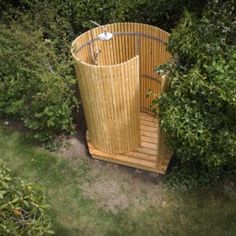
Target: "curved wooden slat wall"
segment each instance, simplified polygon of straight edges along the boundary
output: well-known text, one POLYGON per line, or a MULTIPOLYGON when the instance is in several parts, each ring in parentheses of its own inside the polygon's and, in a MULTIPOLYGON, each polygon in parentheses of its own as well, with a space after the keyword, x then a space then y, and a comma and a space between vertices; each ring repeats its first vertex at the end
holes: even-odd
POLYGON ((171 56, 166 50, 166 43, 170 34, 156 27, 148 25, 136 23, 114 23, 105 25, 106 31, 114 34, 113 38, 107 41, 99 40, 92 41, 101 33, 105 31, 103 27, 97 27, 86 32, 75 39, 72 45, 72 54, 77 62, 75 66, 79 83, 80 90, 91 143, 96 147, 101 150, 108 153, 124 153, 130 150, 134 150, 140 143, 139 112, 145 112, 150 113, 149 106, 154 97, 147 97, 146 94, 150 90, 158 96, 160 93, 164 82, 160 76, 155 72, 155 68, 169 60, 171 56), (124 35, 114 35, 121 32, 127 32, 132 34, 124 35), (78 51, 77 50, 80 46, 93 41, 93 43, 88 44, 78 51))
POLYGON ((95 147, 107 153, 124 153, 137 147, 140 143, 139 105, 139 59, 138 56, 124 63, 113 66, 98 66, 82 63, 78 63, 76 67, 76 72, 79 79, 80 92, 84 110, 89 133, 90 141, 95 147))
MULTIPOLYGON (((166 43, 169 37, 169 33, 160 29, 160 28, 144 24, 136 23, 115 23, 111 24, 105 25, 106 30, 113 33, 124 32, 137 33, 136 35, 114 36, 111 40, 105 41, 100 40, 96 41, 90 46, 85 47, 77 53, 73 54, 77 59, 90 64, 94 64, 92 57, 91 51, 100 51, 97 57, 97 65, 115 65, 126 61, 138 55, 140 56, 140 111, 150 113, 150 104, 154 97, 147 97, 146 94, 150 89, 156 96, 160 96, 163 79, 155 71, 156 67, 168 61, 171 57, 170 53, 166 49, 166 43), (151 37, 138 36, 138 33, 148 35, 151 37)), ((73 43, 73 47, 76 49, 88 41, 96 38, 100 33, 104 32, 104 28, 98 27, 86 32, 77 38, 73 43)))

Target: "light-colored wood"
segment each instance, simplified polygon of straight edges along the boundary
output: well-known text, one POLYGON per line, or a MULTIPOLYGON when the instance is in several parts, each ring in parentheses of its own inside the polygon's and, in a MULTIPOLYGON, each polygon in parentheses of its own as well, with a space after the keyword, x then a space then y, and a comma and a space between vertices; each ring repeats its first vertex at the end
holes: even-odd
POLYGON ((94 146, 105 152, 112 153, 123 153, 136 148, 140 142, 139 107, 138 100, 139 102, 139 72, 138 67, 139 61, 138 56, 117 66, 98 66, 80 63, 76 66, 77 77, 79 78, 80 91, 87 124, 91 140, 94 146))
POLYGON ((131 151, 126 153, 127 156, 131 156, 136 158, 149 161, 156 162, 156 156, 154 155, 146 154, 141 152, 135 151, 131 151))
POLYGON ((154 132, 158 132, 158 129, 154 127, 149 126, 145 126, 140 120, 141 125, 142 124, 141 128, 141 132, 142 130, 145 131, 154 132))
POLYGON ((138 147, 137 150, 138 152, 151 155, 156 156, 157 155, 156 150, 146 148, 142 147, 138 147))
POLYGON ((166 43, 169 37, 169 34, 157 27, 136 23, 116 23, 105 25, 106 31, 114 34, 112 39, 108 40, 94 40, 100 33, 104 32, 104 27, 98 27, 88 31, 76 38, 72 44, 72 54, 76 62, 75 67, 83 106, 87 125, 90 136, 90 142, 93 147, 91 150, 97 150, 95 156, 99 157, 99 159, 111 161, 132 166, 143 166, 148 159, 155 159, 151 165, 155 164, 155 168, 147 165, 146 166, 149 170, 166 169, 167 165, 162 163, 169 163, 170 154, 165 143, 165 134, 159 130, 158 122, 160 122, 151 115, 150 105, 155 96, 159 96, 165 89, 167 82, 166 78, 162 77, 155 72, 155 68, 160 65, 167 62, 171 57, 166 48, 166 43), (144 162, 138 164, 133 158, 142 159, 144 162), (153 96, 146 96, 148 91, 152 91, 153 96), (129 33, 126 35, 115 35, 115 33, 129 33), (85 45, 81 50, 77 50, 81 45, 85 45), (122 156, 129 152, 128 158, 122 156), (140 110, 143 114, 139 115, 140 110))
POLYGON ((142 130, 141 131, 141 135, 148 137, 156 138, 157 137, 157 133, 153 133, 148 131, 142 130))
POLYGON ((142 135, 141 138, 142 136, 141 140, 141 144, 143 142, 147 142, 155 144, 157 144, 157 138, 155 137, 156 138, 150 137, 149 137, 142 135))
POLYGON ((152 164, 151 163, 151 167, 149 167, 146 165, 139 165, 141 164, 137 163, 136 158, 129 159, 129 161, 128 162, 126 158, 125 160, 119 156, 114 157, 116 158, 110 159, 103 156, 99 156, 93 155, 94 158, 97 159, 105 161, 113 162, 114 163, 123 165, 140 169, 150 171, 150 172, 154 172, 160 174, 165 174, 166 170, 165 166, 160 166, 160 168, 158 169, 152 164), (132 161, 133 159, 133 163, 132 161))
MULTIPOLYGON (((113 154, 101 151, 94 146, 91 142, 89 133, 87 133, 87 138, 89 150, 90 153, 93 158, 103 160, 110 161, 116 163, 130 166, 158 173, 164 174, 168 166, 170 160, 169 155, 160 162, 158 156, 159 155, 158 144, 157 146, 158 140, 158 136, 156 130, 158 130, 158 122, 155 121, 157 120, 150 115, 140 113, 140 120, 148 117, 153 120, 151 123, 155 131, 150 132, 152 137, 156 136, 150 140, 147 140, 147 136, 141 135, 141 140, 146 139, 145 142, 141 142, 140 146, 136 149, 122 154, 113 154)), ((142 131, 142 123, 140 128, 142 131)))
MULTIPOLYGON (((153 127, 152 124, 154 122, 151 121, 140 119, 141 124, 143 124, 145 126, 153 127)), ((157 122, 156 121, 156 123, 157 123, 157 122)))
POLYGON ((141 147, 143 147, 155 150, 157 146, 157 144, 150 143, 148 142, 142 141, 141 143, 141 147))
MULTIPOLYGON (((132 23, 115 23, 113 24, 109 24, 105 26, 107 31, 112 33, 119 32, 140 33, 159 38, 159 40, 142 36, 126 35, 113 36, 112 40, 104 41, 98 40, 94 42, 94 49, 101 51, 98 55, 98 65, 115 65, 129 60, 137 55, 137 48, 139 48, 140 64, 140 110, 144 112, 150 112, 150 104, 154 97, 159 95, 161 91, 161 87, 165 82, 163 78, 154 71, 156 67, 168 61, 171 57, 170 53, 166 51, 166 44, 162 43, 168 41, 169 34, 157 27, 144 24, 132 23), (149 90, 153 92, 153 95, 149 97, 146 96, 149 90), (139 41, 138 38, 140 38, 140 45, 137 45, 139 41)), ((88 40, 91 40, 91 31, 94 38, 105 30, 101 27, 97 27, 79 36, 73 43, 73 47, 77 47, 77 48, 88 40)), ((87 53, 81 53, 81 51, 73 54, 76 59, 91 64, 92 58, 89 51, 86 46, 82 51, 87 53)))

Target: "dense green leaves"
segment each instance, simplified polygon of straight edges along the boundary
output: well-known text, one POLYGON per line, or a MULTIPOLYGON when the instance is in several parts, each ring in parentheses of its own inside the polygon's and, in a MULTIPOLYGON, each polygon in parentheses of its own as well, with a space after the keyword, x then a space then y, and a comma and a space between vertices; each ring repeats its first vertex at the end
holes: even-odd
POLYGON ((1 160, 0 163, 0 235, 46 235, 53 234, 53 231, 51 229, 51 223, 49 219, 45 210, 49 206, 45 203, 45 199, 39 187, 30 184, 26 184, 21 180, 13 176, 9 170, 1 160))
POLYGON ((23 30, 21 26, 17 25, 13 25, 10 27, 0 26, 0 69, 0 116, 11 117, 22 119, 24 123, 33 133, 35 138, 40 141, 49 141, 56 135, 64 132, 69 133, 73 131, 74 127, 72 120, 72 110, 78 106, 78 102, 74 94, 75 79, 70 64, 63 57, 63 53, 60 58, 55 50, 54 42, 49 39, 44 39, 42 31, 38 30, 33 32, 29 35, 27 31, 23 30))
MULTIPOLYGON (((7 0, 0 3, 0 9, 1 17, 5 20, 9 18, 16 18, 30 10, 36 15, 35 20, 41 25, 40 21, 37 20, 42 18, 42 24, 46 26, 51 24, 53 20, 51 12, 57 11, 56 20, 63 18, 72 26, 74 32, 78 34, 94 26, 90 22, 90 20, 94 20, 101 24, 108 24, 106 23, 125 21, 145 23, 158 26, 166 30, 169 30, 176 26, 182 15, 184 9, 187 9, 200 15, 208 0, 200 0, 196 1, 190 0, 168 0, 170 1, 162 0, 99 0, 101 1, 93 0, 43 0, 39 1, 35 0, 30 1, 22 0, 15 1, 7 0), (43 21, 48 18, 50 21, 43 21)), ((60 31, 61 25, 57 24, 60 31)), ((61 24, 66 22, 60 21, 61 24)))
MULTIPOLYGON (((94 27, 90 22, 90 20, 94 20, 101 24, 105 24, 115 22, 122 22, 124 21, 145 23, 158 26, 166 30, 169 30, 175 26, 178 22, 181 17, 183 12, 185 8, 198 13, 200 15, 204 6, 208 1, 204 0, 195 1, 189 0, 147 0, 101 0, 103 1, 91 0, 90 1, 84 0, 75 1, 71 0, 69 5, 67 1, 67 10, 70 14, 75 32, 79 32, 84 31, 89 28, 94 27)), ((59 0, 57 2, 65 2, 59 0)))
POLYGON ((206 167, 206 171, 214 170, 218 170, 227 166, 236 166, 236 47, 235 36, 236 32, 235 9, 232 3, 228 1, 224 3, 217 3, 211 4, 200 19, 193 15, 187 12, 177 28, 173 30, 168 47, 170 52, 174 55, 174 60, 158 70, 168 74, 169 82, 168 90, 158 99, 153 102, 153 109, 158 103, 160 107, 161 126, 167 133, 170 147, 177 158, 183 162, 194 162, 206 167))

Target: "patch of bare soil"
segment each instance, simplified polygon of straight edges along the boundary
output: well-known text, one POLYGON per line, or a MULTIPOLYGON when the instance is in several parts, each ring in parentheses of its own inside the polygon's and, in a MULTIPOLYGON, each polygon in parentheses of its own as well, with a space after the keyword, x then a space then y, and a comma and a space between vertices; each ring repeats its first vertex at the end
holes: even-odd
POLYGON ((117 213, 121 210, 131 207, 137 211, 141 211, 147 209, 147 207, 158 206, 156 205, 166 206, 166 194, 160 179, 161 177, 154 174, 150 174, 144 171, 139 170, 117 165, 94 160, 93 166, 90 170, 89 174, 92 179, 92 181, 84 183, 81 187, 82 187, 83 195, 88 198, 94 200, 98 206, 104 209, 113 213, 117 213))
POLYGON ((17 130, 22 132, 26 132, 27 130, 27 129, 23 124, 21 121, 17 121, 5 119, 0 119, 0 124, 9 128, 13 130, 17 130))
POLYGON ((162 183, 162 177, 155 174, 133 168, 96 160, 90 158, 89 155, 85 138, 86 131, 84 126, 83 132, 78 132, 78 135, 68 140, 69 146, 60 150, 61 155, 74 161, 79 161, 79 159, 85 159, 89 160, 86 162, 89 166, 88 174, 90 182, 85 180, 81 187, 84 197, 94 200, 97 206, 113 213, 117 213, 121 210, 131 207, 137 211, 141 211, 153 206, 160 206, 165 207, 167 204, 167 196, 166 191, 162 183))
POLYGON ((85 197, 93 200, 96 202, 97 206, 113 213, 117 213, 121 210, 131 207, 138 211, 141 211, 153 206, 154 207, 158 205, 164 207, 167 205, 166 199, 167 195, 162 183, 162 176, 144 171, 115 164, 92 159, 89 156, 85 138, 77 135, 68 140, 69 145, 63 148, 59 152, 59 154, 74 161, 79 161, 79 159, 88 159, 87 163, 90 167, 87 174, 89 177, 90 181, 85 181, 81 186, 82 193, 85 197))
POLYGON ((82 155, 86 155, 88 152, 87 148, 84 142, 78 136, 74 136, 69 139, 65 141, 67 143, 63 147, 58 150, 58 154, 64 157, 69 158, 75 158, 82 155))
POLYGON ((77 113, 77 118, 76 122, 79 124, 77 128, 76 126, 77 134, 72 137, 69 139, 65 140, 66 144, 66 145, 59 150, 58 153, 60 155, 67 158, 72 159, 73 159, 75 162, 78 157, 85 157, 85 156, 89 157, 89 154, 87 146, 86 137, 86 129, 87 131, 85 119, 82 110, 78 115, 77 113))

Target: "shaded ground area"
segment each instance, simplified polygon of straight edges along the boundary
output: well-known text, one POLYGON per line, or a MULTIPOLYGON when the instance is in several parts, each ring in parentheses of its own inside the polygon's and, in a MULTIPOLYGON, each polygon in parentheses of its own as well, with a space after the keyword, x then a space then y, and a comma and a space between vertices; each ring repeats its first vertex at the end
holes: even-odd
POLYGON ((164 194, 164 190, 161 182, 162 176, 158 176, 157 174, 144 171, 97 160, 91 159, 88 152, 84 136, 74 136, 68 140, 69 145, 66 147, 59 150, 58 154, 72 161, 76 162, 78 156, 82 160, 87 161, 91 167, 88 171, 88 175, 93 181, 86 182, 81 185, 82 193, 84 197, 94 200, 98 206, 109 212, 116 213, 129 207, 132 206, 140 210, 145 210, 146 204, 150 206, 158 204, 165 205, 166 201, 162 197, 164 194))
POLYGON ((167 185, 162 181, 164 177, 135 169, 90 159, 80 137, 74 137, 70 140, 71 144, 67 150, 62 150, 58 153, 53 154, 33 145, 19 133, 0 126, 0 157, 5 160, 15 174, 22 177, 25 181, 37 183, 42 186, 51 205, 50 214, 53 220, 53 224, 56 235, 66 235, 70 236, 85 235, 110 235, 179 235, 236 235, 236 187, 232 184, 210 188, 187 189, 183 187, 173 188, 167 185))
POLYGON ((148 206, 149 208, 158 204, 162 205, 166 205, 165 191, 161 183, 162 176, 152 173, 107 162, 91 159, 88 150, 85 135, 86 137, 86 126, 83 114, 81 112, 78 121, 79 125, 77 135, 73 136, 67 141, 69 145, 59 150, 58 154, 73 161, 76 161, 78 157, 82 160, 89 162, 91 167, 87 174, 93 181, 86 182, 81 185, 82 195, 85 197, 95 201, 98 206, 108 212, 117 213, 121 210, 127 209, 129 207, 133 207, 137 210, 142 211, 148 206))

